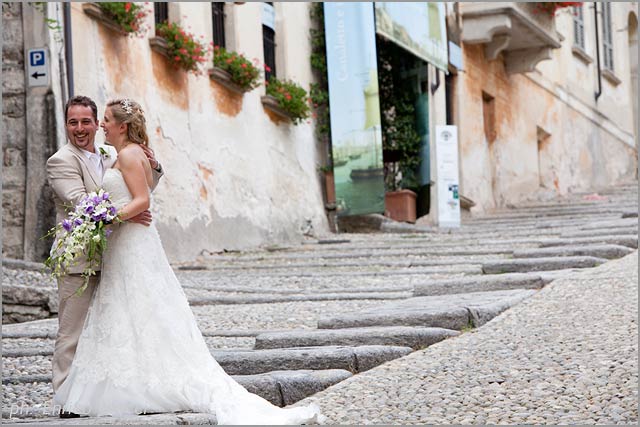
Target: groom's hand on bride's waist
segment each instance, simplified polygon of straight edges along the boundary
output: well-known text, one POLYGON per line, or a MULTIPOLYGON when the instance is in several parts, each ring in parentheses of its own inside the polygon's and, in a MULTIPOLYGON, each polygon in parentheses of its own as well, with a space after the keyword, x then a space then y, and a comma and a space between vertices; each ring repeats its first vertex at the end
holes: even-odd
POLYGON ((127 221, 143 225, 148 226, 151 224, 152 220, 152 216, 150 211, 149 210, 145 210, 137 215, 127 220, 127 221))

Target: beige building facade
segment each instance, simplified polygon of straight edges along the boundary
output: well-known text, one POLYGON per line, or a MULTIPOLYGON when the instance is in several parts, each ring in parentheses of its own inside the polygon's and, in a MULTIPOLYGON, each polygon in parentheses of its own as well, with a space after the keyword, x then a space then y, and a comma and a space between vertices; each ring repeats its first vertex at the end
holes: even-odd
POLYGON ((596 191, 600 188, 637 179, 637 10, 637 2, 585 2, 576 8, 559 9, 554 16, 536 8, 536 3, 496 2, 460 2, 451 6, 448 20, 451 39, 462 47, 463 69, 454 74, 451 100, 455 124, 459 126, 459 140, 461 194, 476 203, 471 212, 481 212, 540 197, 577 191, 596 191))
MULTIPOLYGON (((66 143, 62 107, 69 94, 89 96, 97 102, 100 119, 107 101, 119 98, 130 98, 139 101, 146 113, 150 144, 164 168, 165 175, 152 197, 154 220, 172 262, 190 261, 202 254, 270 245, 296 244, 307 235, 323 235, 328 229, 318 168, 321 164, 312 120, 295 125, 263 105, 264 85, 242 94, 231 91, 206 74, 212 63, 203 67, 204 74, 196 75, 175 68, 149 41, 155 37, 154 3, 138 3, 149 10, 144 22, 150 29, 141 37, 122 35, 87 12, 85 3, 73 2, 69 4, 48 3, 43 14, 24 4, 21 10, 32 19, 21 24, 24 30, 38 22, 43 29, 44 16, 55 19, 60 28, 43 32, 59 33, 60 38, 33 42, 46 47, 50 53, 53 74, 50 87, 38 89, 56 98, 55 118, 58 148, 66 143), (68 74, 70 79, 56 78, 68 74)), ((308 3, 274 3, 272 7, 276 77, 294 81, 307 90, 311 82, 308 3)), ((263 47, 264 4, 259 2, 223 4, 222 13, 226 48, 256 60, 261 68, 265 61, 263 47)), ((168 21, 177 23, 208 45, 213 41, 213 5, 209 2, 171 2, 167 4, 168 21)), ((25 227, 15 233, 16 246, 4 256, 34 259, 43 256, 20 251, 20 245, 40 236, 25 236, 25 227)), ((43 164, 27 165, 25 169, 44 168, 43 164)), ((99 132, 95 141, 103 143, 103 134, 99 132)), ((19 14, 19 5, 12 8, 19 14)))

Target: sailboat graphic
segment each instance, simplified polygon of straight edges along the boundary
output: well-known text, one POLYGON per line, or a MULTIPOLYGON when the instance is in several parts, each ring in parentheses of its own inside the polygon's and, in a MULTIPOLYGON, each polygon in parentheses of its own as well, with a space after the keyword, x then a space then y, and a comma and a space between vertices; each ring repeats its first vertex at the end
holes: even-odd
POLYGON ((374 164, 365 169, 353 169, 350 174, 351 180, 357 180, 370 179, 384 176, 384 172, 381 163, 381 155, 377 139, 379 131, 381 127, 379 95, 378 86, 378 77, 375 69, 369 69, 369 84, 363 89, 365 102, 365 122, 363 127, 366 134, 370 132, 373 136, 374 150, 374 164))

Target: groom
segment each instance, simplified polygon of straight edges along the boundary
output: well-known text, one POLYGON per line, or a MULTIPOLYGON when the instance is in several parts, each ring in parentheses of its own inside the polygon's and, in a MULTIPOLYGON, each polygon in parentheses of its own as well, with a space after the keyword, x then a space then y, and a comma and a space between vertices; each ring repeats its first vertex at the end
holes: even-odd
MULTIPOLYGON (((46 167, 48 181, 53 190, 56 209, 56 222, 60 223, 68 214, 68 208, 72 209, 86 194, 96 190, 101 186, 104 172, 116 162, 116 152, 110 148, 97 147, 94 141, 99 125, 97 114, 97 107, 94 101, 84 96, 75 96, 68 101, 65 107, 65 126, 69 142, 48 159, 46 167)), ((81 296, 72 296, 85 280, 81 275, 86 265, 86 260, 79 259, 76 264, 68 269, 66 274, 58 279, 59 309, 58 313, 59 327, 56 339, 52 363, 53 373, 52 385, 55 393, 67 377, 88 310, 91 299, 100 278, 100 271, 90 278, 89 286, 81 296)), ((154 157, 153 152, 145 146, 139 145, 144 149, 153 170, 154 189, 163 173, 161 166, 154 157)), ((148 210, 128 220, 148 226, 152 219, 148 210)), ((77 415, 61 411, 60 417, 66 419, 77 415)))

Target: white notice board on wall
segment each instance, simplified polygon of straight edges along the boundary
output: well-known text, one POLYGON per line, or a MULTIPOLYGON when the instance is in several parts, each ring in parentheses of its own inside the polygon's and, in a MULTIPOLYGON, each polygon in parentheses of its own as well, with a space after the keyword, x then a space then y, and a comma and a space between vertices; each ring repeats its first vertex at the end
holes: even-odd
POLYGON ((436 126, 436 152, 437 174, 438 214, 438 225, 441 227, 460 227, 460 222, 459 177, 458 154, 458 143, 457 126, 441 126, 436 126))

